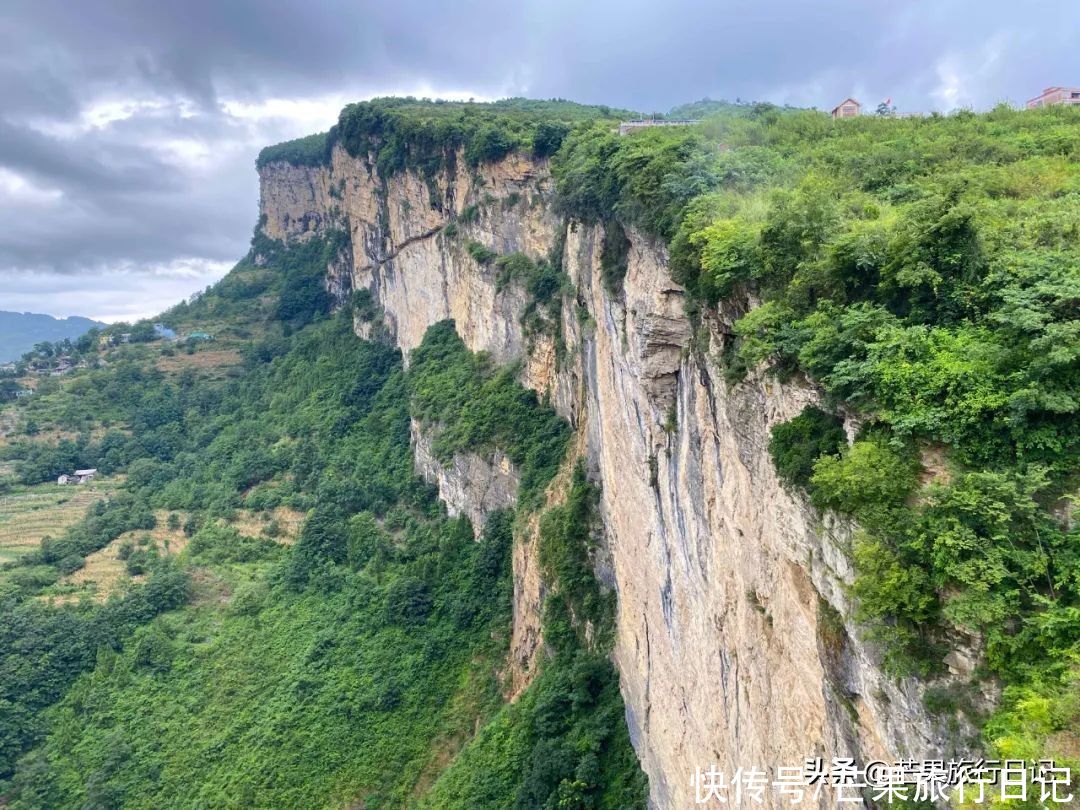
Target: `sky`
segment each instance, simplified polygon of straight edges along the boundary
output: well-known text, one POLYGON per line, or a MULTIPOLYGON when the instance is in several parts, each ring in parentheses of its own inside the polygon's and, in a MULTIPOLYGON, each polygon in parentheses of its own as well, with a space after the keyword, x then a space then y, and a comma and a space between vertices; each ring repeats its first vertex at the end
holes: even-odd
POLYGON ((460 0, 454 3, 416 0, 5 0, 0 17, 0 309, 123 320, 150 316, 220 278, 245 253, 259 208, 254 159, 263 145, 330 128, 344 103, 380 95, 491 99, 508 96, 558 97, 652 112, 706 97, 830 108, 851 94, 871 107, 888 97, 902 111, 984 109, 1003 101, 1020 104, 1049 84, 1080 85, 1080 3, 1070 0, 1018 3, 1014 0, 519 0, 460 0))

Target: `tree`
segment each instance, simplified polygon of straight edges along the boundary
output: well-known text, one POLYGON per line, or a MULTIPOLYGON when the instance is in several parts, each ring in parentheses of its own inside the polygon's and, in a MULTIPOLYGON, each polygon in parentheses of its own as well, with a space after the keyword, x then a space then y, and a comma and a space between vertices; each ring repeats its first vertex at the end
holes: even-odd
POLYGON ((22 388, 15 380, 5 379, 0 381, 0 402, 12 401, 17 398, 17 394, 22 388))
POLYGON ((760 265, 757 249, 758 231, 756 227, 735 218, 718 221, 691 236, 691 243, 701 249, 701 265, 703 272, 701 279, 701 291, 707 300, 715 301, 730 294, 734 285, 739 282, 749 280, 760 265))
POLYGON ((77 339, 74 344, 76 351, 82 354, 87 354, 96 349, 101 331, 98 327, 93 327, 77 339))
POLYGON ((287 574, 287 579, 292 586, 298 589, 306 585, 312 574, 327 563, 339 564, 346 561, 348 552, 349 534, 343 512, 335 506, 321 504, 314 509, 304 525, 297 543, 294 547, 290 569, 287 574))
POLYGON ((888 510, 899 508, 915 484, 917 467, 913 460, 895 449, 881 437, 874 436, 854 442, 841 456, 823 455, 816 461, 810 481, 815 504, 820 508, 830 508, 855 516, 867 524, 880 521, 888 510))
POLYGON ((549 157, 558 151, 565 137, 569 132, 570 126, 562 122, 544 121, 538 125, 533 138, 533 152, 536 157, 549 157))
POLYGON ((808 406, 793 420, 773 426, 769 450, 778 474, 782 480, 791 485, 805 487, 809 484, 816 460, 823 455, 837 455, 846 445, 846 437, 841 420, 815 406, 808 406))
POLYGON ((386 611, 387 619, 390 623, 408 626, 424 623, 432 610, 432 598, 427 584, 418 578, 406 575, 395 580, 387 590, 386 601, 386 611))
POLYGON ((137 323, 131 328, 130 337, 130 341, 134 343, 145 342, 151 342, 157 339, 157 334, 151 321, 144 320, 137 323))

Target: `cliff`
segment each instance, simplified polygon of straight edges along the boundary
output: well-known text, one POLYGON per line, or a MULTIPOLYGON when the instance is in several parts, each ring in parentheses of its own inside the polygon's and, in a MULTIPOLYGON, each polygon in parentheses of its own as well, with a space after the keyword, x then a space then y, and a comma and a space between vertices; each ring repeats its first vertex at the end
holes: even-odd
MULTIPOLYGON (((352 253, 328 267, 327 287, 343 302, 349 291, 370 290, 388 336, 406 353, 419 344, 428 326, 451 317, 466 345, 503 363, 520 362, 520 381, 549 399, 574 428, 591 477, 601 486, 604 545, 597 557, 598 575, 618 593, 615 653, 633 743, 649 779, 654 807, 692 806, 694 768, 797 765, 810 756, 882 759, 948 757, 952 734, 923 708, 923 684, 885 675, 876 650, 861 639, 844 587, 853 577, 848 554, 853 526, 821 514, 778 481, 767 450, 771 426, 794 417, 819 395, 806 381, 777 382, 759 374, 729 385, 716 362, 730 324, 722 312, 694 326, 684 311, 684 290, 670 278, 665 248, 631 229, 626 275, 618 292, 603 282, 601 227, 563 221, 556 211, 546 162, 515 155, 472 171, 462 161, 430 178, 406 171, 381 179, 369 159, 352 157, 338 144, 327 166, 301 167, 273 162, 260 168, 262 228, 267 237, 288 242, 343 228, 351 237, 352 253), (494 264, 477 261, 473 244, 503 254, 556 255, 574 290, 563 294, 557 327, 538 331, 522 322, 530 297, 520 283, 505 283, 494 264)), ((447 466, 434 459, 426 426, 412 426, 418 470, 435 483, 451 511, 466 513, 478 524, 490 510, 513 504, 517 475, 506 458, 459 455, 447 466)), ((513 691, 518 692, 536 666, 542 591, 533 541, 526 526, 514 551, 513 691)), ((358 334, 371 335, 371 323, 357 319, 358 334)), ((558 499, 558 477, 548 497, 558 499)))

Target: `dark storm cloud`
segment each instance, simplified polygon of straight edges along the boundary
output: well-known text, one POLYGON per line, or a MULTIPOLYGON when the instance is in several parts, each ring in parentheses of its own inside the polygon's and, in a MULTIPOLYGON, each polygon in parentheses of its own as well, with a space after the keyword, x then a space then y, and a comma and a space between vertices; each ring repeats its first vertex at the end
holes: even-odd
POLYGON ((145 152, 132 152, 119 143, 91 135, 82 139, 77 152, 71 150, 65 141, 0 119, 0 153, 7 168, 33 178, 46 186, 58 184, 83 191, 92 191, 107 195, 127 191, 154 191, 176 187, 176 178, 171 176, 164 161, 145 152))
POLYGON ((256 215, 255 155, 261 145, 331 125, 340 102, 381 93, 557 96, 652 111, 705 96, 762 100, 826 108, 852 93, 871 106, 888 95, 904 111, 989 106, 1004 99, 1020 102, 1050 83, 1080 83, 1080 59, 1074 54, 1080 7, 1074 0, 1048 0, 1035 9, 1006 0, 885 2, 878 0, 684 0, 662 3, 637 0, 492 2, 233 0, 81 0, 8 0, 0 20, 0 308, 18 305, 66 314, 79 304, 78 285, 84 284, 92 315, 116 316, 156 310, 184 289, 200 287, 242 253, 256 215))

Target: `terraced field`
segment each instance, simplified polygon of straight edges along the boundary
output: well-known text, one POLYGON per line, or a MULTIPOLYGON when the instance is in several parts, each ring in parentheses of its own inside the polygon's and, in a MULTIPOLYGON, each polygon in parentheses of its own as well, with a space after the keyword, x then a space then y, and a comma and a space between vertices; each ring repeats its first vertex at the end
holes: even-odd
POLYGON ((153 530, 141 530, 126 532, 98 551, 87 556, 83 567, 71 574, 63 577, 41 597, 56 604, 77 602, 86 595, 100 603, 127 581, 143 581, 144 575, 130 575, 120 550, 126 545, 141 548, 153 548, 164 554, 179 554, 187 544, 188 539, 179 528, 168 529, 169 512, 158 509, 155 513, 157 524, 153 530))
POLYGON ((77 486, 61 486, 54 484, 43 484, 30 487, 17 487, 10 492, 0 496, 0 564, 16 558, 36 547, 44 536, 58 536, 64 529, 81 519, 91 504, 111 494, 119 483, 115 480, 100 480, 77 486))
MULTIPOLYGON (((188 538, 178 526, 189 516, 183 512, 174 513, 178 519, 177 528, 169 528, 170 511, 155 510, 156 525, 153 530, 137 530, 124 533, 104 548, 87 556, 83 567, 61 579, 42 594, 42 598, 55 604, 75 603, 86 596, 101 603, 127 582, 139 582, 146 578, 142 575, 131 575, 121 551, 125 545, 156 550, 159 555, 179 555, 188 545, 188 538)), ((258 515, 246 510, 238 510, 231 524, 242 534, 254 537, 265 534, 272 520, 278 527, 273 539, 284 544, 294 543, 305 515, 282 506, 267 514, 258 515)))

